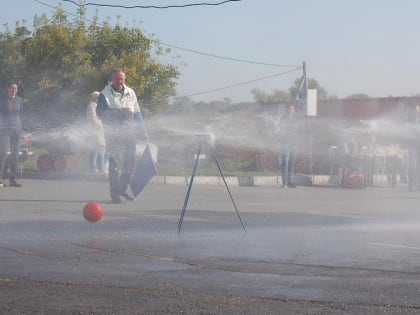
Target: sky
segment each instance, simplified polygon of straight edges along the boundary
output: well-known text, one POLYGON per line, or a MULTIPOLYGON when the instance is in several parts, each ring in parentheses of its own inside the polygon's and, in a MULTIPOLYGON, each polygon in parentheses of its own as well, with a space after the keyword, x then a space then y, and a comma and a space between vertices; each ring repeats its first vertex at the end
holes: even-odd
MULTIPOLYGON (((302 77, 302 66, 305 61, 307 77, 316 80, 328 93, 343 98, 353 94, 363 93, 372 97, 405 96, 420 94, 420 42, 419 38, 420 24, 420 0, 351 0, 306 0, 294 1, 272 0, 240 0, 212 6, 206 5, 164 9, 152 9, 87 6, 87 18, 93 17, 97 13, 101 22, 107 19, 114 25, 119 15, 119 23, 141 28, 146 35, 152 36, 171 48, 171 53, 160 61, 178 65, 181 75, 177 83, 177 96, 188 96, 195 101, 223 100, 227 96, 232 102, 253 101, 251 90, 256 88, 270 95, 275 90, 287 91, 296 79, 302 77)), ((34 15, 45 14, 50 17, 56 5, 60 3, 71 19, 77 15, 77 5, 57 0, 14 0, 2 7, 0 30, 4 30, 5 22, 13 28, 16 21, 26 20, 26 26, 31 27, 34 15)), ((131 6, 140 5, 182 5, 194 3, 219 3, 223 0, 86 0, 90 3, 131 6)))

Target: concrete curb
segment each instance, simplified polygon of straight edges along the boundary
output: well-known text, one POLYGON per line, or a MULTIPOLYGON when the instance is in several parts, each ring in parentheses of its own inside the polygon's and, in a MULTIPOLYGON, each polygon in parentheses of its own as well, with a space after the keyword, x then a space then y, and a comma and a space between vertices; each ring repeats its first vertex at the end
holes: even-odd
MULTIPOLYGON (((35 179, 64 180, 87 180, 108 181, 108 174, 86 173, 60 172, 32 172, 24 171, 21 177, 24 178, 35 179)), ((273 187, 282 186, 282 180, 281 176, 225 176, 225 180, 228 185, 233 187, 237 186, 254 187, 273 187)), ((299 186, 335 186, 334 177, 327 175, 315 175, 313 176, 303 175, 292 177, 292 181, 299 186)), ((176 176, 169 176, 159 175, 152 178, 150 182, 151 184, 162 185, 188 185, 192 177, 176 176)), ((194 184, 201 185, 209 185, 224 186, 224 182, 222 176, 194 176, 194 184)), ((386 178, 380 175, 378 175, 373 178, 373 186, 387 186, 386 178)))
MULTIPOLYGON (((225 176, 225 180, 228 185, 233 187, 237 186, 254 187, 274 187, 283 185, 281 176, 225 176)), ((312 177, 306 176, 296 176, 291 180, 299 186, 330 185, 330 176, 326 175, 317 175, 312 177)), ((175 176, 155 176, 151 181, 151 183, 165 185, 187 185, 190 183, 191 177, 175 176)), ((212 185, 221 186, 225 185, 221 176, 194 176, 194 184, 201 185, 212 185)))

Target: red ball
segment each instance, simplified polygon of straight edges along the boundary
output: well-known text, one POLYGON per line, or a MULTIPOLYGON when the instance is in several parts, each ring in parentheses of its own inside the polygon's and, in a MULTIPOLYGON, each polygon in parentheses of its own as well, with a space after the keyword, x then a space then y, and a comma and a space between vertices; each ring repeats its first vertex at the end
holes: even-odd
POLYGON ((102 218, 103 214, 103 210, 100 204, 99 204, 95 202, 88 202, 83 209, 83 215, 86 220, 90 222, 96 222, 100 220, 102 218))

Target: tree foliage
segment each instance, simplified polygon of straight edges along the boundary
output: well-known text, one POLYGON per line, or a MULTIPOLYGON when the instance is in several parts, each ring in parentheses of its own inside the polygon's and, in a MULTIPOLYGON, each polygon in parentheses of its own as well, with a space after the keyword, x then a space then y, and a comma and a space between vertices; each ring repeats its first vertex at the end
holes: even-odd
POLYGON ((346 98, 349 99, 368 99, 369 97, 369 95, 364 93, 358 93, 350 95, 346 98))
MULTIPOLYGON (((317 80, 313 79, 308 79, 307 86, 308 84, 308 89, 316 89, 317 91, 317 96, 319 100, 327 99, 328 97, 328 93, 320 84, 317 80)), ((301 83, 301 78, 297 78, 289 89, 289 94, 292 100, 296 99, 297 94, 299 90, 301 83)))
POLYGON ((11 79, 18 81, 20 93, 23 93, 27 110, 37 114, 36 119, 46 120, 53 124, 59 124, 85 114, 85 107, 93 90, 102 90, 109 80, 112 69, 121 67, 126 71, 127 84, 135 90, 140 101, 143 112, 147 115, 166 109, 169 105, 169 97, 174 96, 176 83, 179 73, 174 65, 157 63, 155 56, 167 52, 159 47, 156 42, 148 38, 137 28, 130 28, 117 24, 112 27, 108 21, 100 25, 96 16, 88 25, 84 15, 83 5, 80 8, 80 18, 70 22, 64 11, 59 7, 50 20, 44 15, 34 17, 33 31, 17 23, 13 32, 8 28, 0 36, 0 79, 2 84, 11 79))
MULTIPOLYGON (((250 92, 253 94, 255 102, 262 104, 272 104, 281 103, 295 101, 300 88, 302 78, 296 78, 288 90, 289 91, 284 91, 275 89, 272 93, 268 93, 259 89, 255 88, 250 92)), ((313 79, 308 79, 308 89, 317 89, 318 99, 326 99, 329 97, 327 91, 319 84, 317 80, 313 79)))
POLYGON ((254 96, 254 100, 258 103, 263 104, 273 104, 285 102, 290 101, 290 96, 287 92, 275 89, 271 94, 265 92, 256 88, 255 88, 251 90, 251 92, 254 96))

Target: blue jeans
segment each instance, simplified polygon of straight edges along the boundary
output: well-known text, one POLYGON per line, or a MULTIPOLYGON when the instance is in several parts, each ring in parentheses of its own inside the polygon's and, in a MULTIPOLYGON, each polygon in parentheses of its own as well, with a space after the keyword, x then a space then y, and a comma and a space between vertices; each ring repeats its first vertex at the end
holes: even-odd
POLYGON ((410 148, 408 154, 408 186, 409 190, 416 190, 419 188, 420 178, 420 150, 417 148, 410 148))
POLYGON ((106 171, 105 152, 105 146, 100 146, 95 149, 91 151, 90 158, 90 165, 91 171, 95 171, 97 170, 101 172, 105 172, 106 171))
POLYGON ((0 182, 6 170, 6 163, 10 166, 9 178, 14 180, 17 176, 17 172, 19 159, 20 141, 21 134, 18 132, 9 131, 1 130, 0 133, 0 182), (10 164, 7 163, 8 155, 8 151, 10 148, 10 164))
POLYGON ((125 192, 129 184, 136 160, 136 138, 128 136, 123 137, 113 136, 107 136, 107 151, 109 155, 109 179, 111 199, 118 198, 120 194, 125 192))
POLYGON ((291 151, 283 151, 285 152, 281 152, 280 156, 281 158, 281 172, 282 176, 283 186, 288 186, 291 182, 291 177, 293 174, 295 158, 295 153, 291 151))

